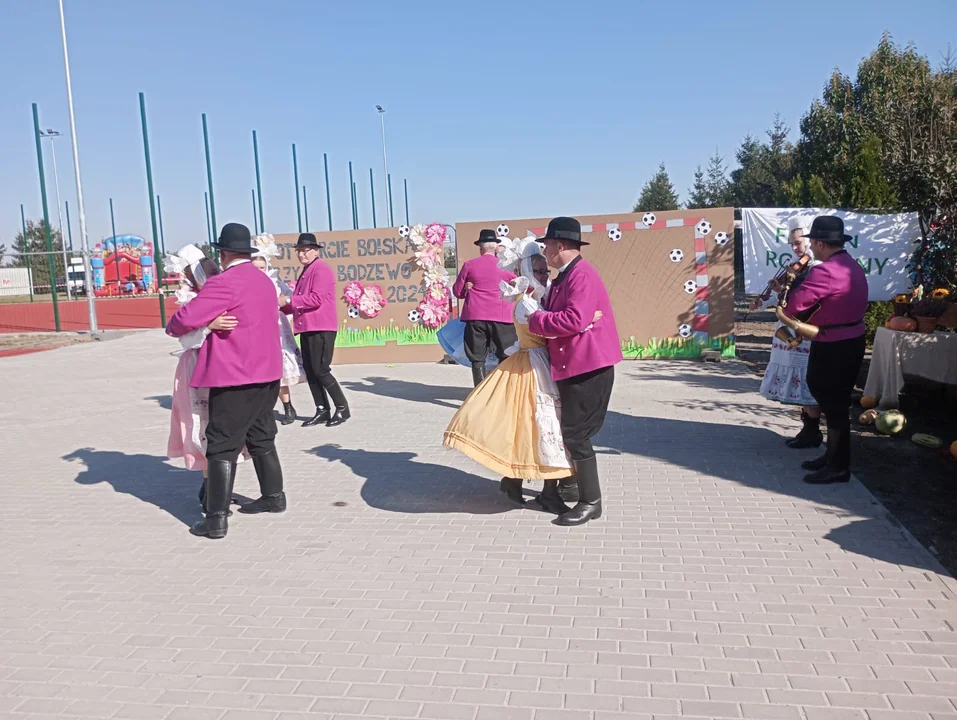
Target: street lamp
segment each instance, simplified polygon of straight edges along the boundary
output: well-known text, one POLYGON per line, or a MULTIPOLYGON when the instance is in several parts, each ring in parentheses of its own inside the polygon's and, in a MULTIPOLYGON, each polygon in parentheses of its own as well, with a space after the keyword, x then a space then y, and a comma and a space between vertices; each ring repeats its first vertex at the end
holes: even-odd
POLYGON ((97 334, 98 330, 88 239, 86 227, 85 208, 83 199, 74 112, 71 80, 63 6, 63 1, 59 0, 59 8, 62 40, 64 55, 65 73, 74 165, 75 181, 77 194, 81 243, 84 265, 85 286, 87 297, 90 330, 91 334, 97 334))
MULTIPOLYGON (((384 183, 388 184, 388 171, 386 147, 385 121, 384 119, 385 111, 381 105, 375 105, 380 116, 381 124, 382 142, 384 169, 384 183)), ((387 185, 385 186, 386 217, 392 218, 391 200, 387 185)))
POLYGON ((48 129, 40 132, 41 137, 50 138, 56 191, 58 218, 58 223, 64 260, 64 268, 67 294, 68 300, 72 300, 72 293, 70 285, 69 268, 70 267, 67 261, 66 242, 62 228, 62 213, 60 196, 59 191, 57 167, 55 152, 55 138, 60 137, 61 133, 55 130, 48 129))

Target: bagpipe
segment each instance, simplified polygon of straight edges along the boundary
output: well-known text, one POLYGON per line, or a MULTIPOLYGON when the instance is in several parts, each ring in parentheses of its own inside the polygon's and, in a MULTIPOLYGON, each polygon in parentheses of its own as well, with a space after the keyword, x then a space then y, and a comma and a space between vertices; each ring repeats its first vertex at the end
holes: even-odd
POLYGON ((801 312, 792 317, 786 313, 788 295, 793 286, 812 258, 808 255, 804 255, 797 261, 780 271, 769 283, 765 291, 767 295, 762 294, 762 299, 767 300, 775 286, 781 287, 778 304, 775 309, 775 315, 783 326, 776 331, 774 337, 792 348, 796 348, 805 340, 813 340, 820 334, 820 328, 808 322, 820 308, 820 304, 816 304, 807 310, 801 312))

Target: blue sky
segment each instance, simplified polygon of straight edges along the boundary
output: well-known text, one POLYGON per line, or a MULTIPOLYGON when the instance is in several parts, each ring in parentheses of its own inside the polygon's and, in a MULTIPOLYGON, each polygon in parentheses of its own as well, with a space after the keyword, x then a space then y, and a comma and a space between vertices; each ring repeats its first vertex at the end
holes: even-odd
MULTIPOLYGON (((446 222, 627 211, 656 165, 663 160, 683 198, 696 168, 717 148, 729 161, 745 133, 762 133, 778 110, 796 132, 798 122, 835 67, 851 74, 887 28, 899 43, 911 41, 936 63, 950 40, 957 13, 954 0, 808 0, 786 3, 705 0, 556 2, 486 0, 482 2, 249 0, 64 0, 90 243, 110 235, 109 197, 115 201, 117 232, 151 236, 137 92, 147 94, 155 190, 161 195, 167 246, 204 241, 206 174, 200 113, 208 114, 218 224, 235 220, 252 226, 251 190, 255 185, 251 131, 259 133, 265 223, 269 232, 297 232, 290 144, 297 143, 301 184, 308 185, 311 229, 326 229, 322 153, 328 153, 335 229, 351 228, 347 162, 354 161, 362 227, 371 226, 369 168, 376 173, 379 225, 384 211, 381 138, 376 103, 385 106, 396 224, 403 222, 402 179, 409 178, 411 222, 446 222)), ((42 216, 30 103, 39 103, 41 125, 69 133, 57 0, 4 0, 0 39, 0 241, 10 245, 20 225, 19 204, 34 218, 42 216)), ((79 241, 70 144, 66 136, 56 146, 61 198, 70 201, 75 243, 79 241)), ((51 221, 57 223, 49 143, 45 143, 51 221)))

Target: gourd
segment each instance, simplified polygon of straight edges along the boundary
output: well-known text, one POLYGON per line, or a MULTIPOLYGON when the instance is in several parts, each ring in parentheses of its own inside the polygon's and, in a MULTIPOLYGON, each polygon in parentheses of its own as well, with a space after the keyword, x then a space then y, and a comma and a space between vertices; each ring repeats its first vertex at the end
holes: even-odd
POLYGON ((876 409, 869 409, 860 415, 859 420, 860 425, 870 425, 874 423, 878 417, 879 413, 876 409))
POLYGON ((918 326, 917 321, 912 318, 905 316, 895 316, 888 321, 888 327, 892 330, 908 332, 916 331, 918 326))
POLYGON ((887 410, 879 414, 875 422, 875 426, 878 431, 884 434, 891 435, 895 435, 902 431, 906 425, 906 419, 904 415, 897 410, 887 410))
POLYGON ((921 433, 915 433, 912 437, 912 441, 917 444, 932 449, 939 449, 944 445, 941 439, 932 435, 921 433))
POLYGON ((876 407, 878 400, 876 397, 870 396, 863 396, 860 400, 860 406, 865 409, 870 409, 876 407))

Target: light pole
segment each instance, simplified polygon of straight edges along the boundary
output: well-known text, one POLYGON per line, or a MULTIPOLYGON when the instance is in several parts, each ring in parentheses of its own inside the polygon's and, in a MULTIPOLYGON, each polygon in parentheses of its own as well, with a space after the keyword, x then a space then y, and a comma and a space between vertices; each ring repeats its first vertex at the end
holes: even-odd
MULTIPOLYGON (((384 182, 388 184, 388 171, 386 145, 385 121, 384 119, 385 111, 381 105, 375 105, 380 116, 381 124, 382 142, 384 169, 384 182)), ((385 217, 392 217, 391 199, 389 196, 388 186, 386 189, 385 195, 386 201, 386 210, 385 217)))
POLYGON ((63 1, 59 0, 59 8, 65 68, 65 75, 67 92, 76 188, 77 194, 82 253, 84 262, 84 278, 87 297, 90 330, 91 334, 96 334, 98 330, 91 269, 89 248, 81 180, 71 81, 63 6, 63 1))
POLYGON ((68 300, 72 300, 72 293, 70 285, 69 270, 69 265, 67 260, 66 241, 63 233, 62 224, 62 214, 61 201, 59 191, 57 167, 55 152, 55 138, 61 136, 60 132, 50 129, 40 132, 41 137, 49 138, 51 142, 51 150, 55 181, 55 189, 57 202, 58 220, 58 227, 61 239, 61 246, 63 254, 65 278, 68 300))

